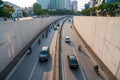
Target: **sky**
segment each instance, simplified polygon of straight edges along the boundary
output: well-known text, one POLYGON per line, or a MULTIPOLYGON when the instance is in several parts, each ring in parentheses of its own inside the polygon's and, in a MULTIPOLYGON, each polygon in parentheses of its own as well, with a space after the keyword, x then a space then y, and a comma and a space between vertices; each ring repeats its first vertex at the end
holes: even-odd
MULTIPOLYGON (((30 7, 36 2, 38 1, 36 0, 4 0, 2 1, 7 1, 17 5, 21 7, 30 7)), ((77 0, 78 2, 78 8, 79 12, 83 7, 84 9, 84 4, 90 1, 91 0, 77 0)), ((72 1, 73 1, 74 0, 72 0, 72 1)))

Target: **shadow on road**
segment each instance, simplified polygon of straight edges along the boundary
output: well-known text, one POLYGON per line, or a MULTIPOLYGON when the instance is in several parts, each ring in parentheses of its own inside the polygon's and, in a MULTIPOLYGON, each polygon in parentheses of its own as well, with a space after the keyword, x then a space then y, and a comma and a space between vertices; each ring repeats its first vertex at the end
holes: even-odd
POLYGON ((79 69, 72 69, 72 72, 75 78, 75 80, 84 80, 84 79, 81 72, 80 67, 77 68, 79 69))

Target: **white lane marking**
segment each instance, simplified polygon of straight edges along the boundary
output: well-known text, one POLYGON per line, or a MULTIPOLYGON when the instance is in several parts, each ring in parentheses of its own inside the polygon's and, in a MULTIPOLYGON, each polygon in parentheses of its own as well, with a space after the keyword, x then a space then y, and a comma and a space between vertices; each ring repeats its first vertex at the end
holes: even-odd
MULTIPOLYGON (((80 70, 84 79, 84 80, 87 80, 87 79, 84 73, 82 67, 79 64, 80 70)), ((71 48, 73 49, 73 53, 76 54, 75 56, 77 56, 76 51, 75 50, 74 47, 71 48)), ((79 60, 78 60, 78 63, 80 63, 79 60)), ((78 59, 78 58, 77 58, 78 59)))
POLYGON ((33 68, 31 73, 28 79, 29 80, 31 80, 33 73, 37 64, 38 60, 37 58, 33 68))
POLYGON ((61 60, 62 72, 62 80, 65 80, 64 68, 64 59, 62 53, 61 55, 61 60))
POLYGON ((84 72, 82 68, 80 69, 82 70, 80 70, 84 79, 84 80, 88 80, 87 79, 84 72))
POLYGON ((15 71, 20 64, 26 56, 27 54, 27 50, 25 54, 22 58, 21 58, 13 69, 8 75, 5 79, 5 80, 9 80, 9 79, 15 71))

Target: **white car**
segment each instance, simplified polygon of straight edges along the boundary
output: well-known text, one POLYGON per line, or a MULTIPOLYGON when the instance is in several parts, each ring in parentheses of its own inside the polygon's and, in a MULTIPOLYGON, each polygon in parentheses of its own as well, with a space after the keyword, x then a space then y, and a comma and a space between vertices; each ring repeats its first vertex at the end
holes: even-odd
POLYGON ((65 41, 66 43, 70 43, 70 39, 67 35, 65 38, 65 41))

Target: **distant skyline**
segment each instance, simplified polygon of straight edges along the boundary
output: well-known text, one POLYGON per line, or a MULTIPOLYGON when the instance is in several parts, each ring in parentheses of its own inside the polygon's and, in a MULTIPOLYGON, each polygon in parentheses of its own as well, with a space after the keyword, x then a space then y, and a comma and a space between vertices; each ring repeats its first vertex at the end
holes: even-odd
MULTIPOLYGON (((4 0, 2 1, 7 1, 17 5, 21 7, 30 7, 36 2, 38 1, 36 0, 4 0)), ((83 7, 84 9, 84 4, 90 1, 91 0, 75 0, 78 1, 78 8, 79 12, 83 7)), ((74 0, 72 0, 72 1, 73 1, 74 0)))

